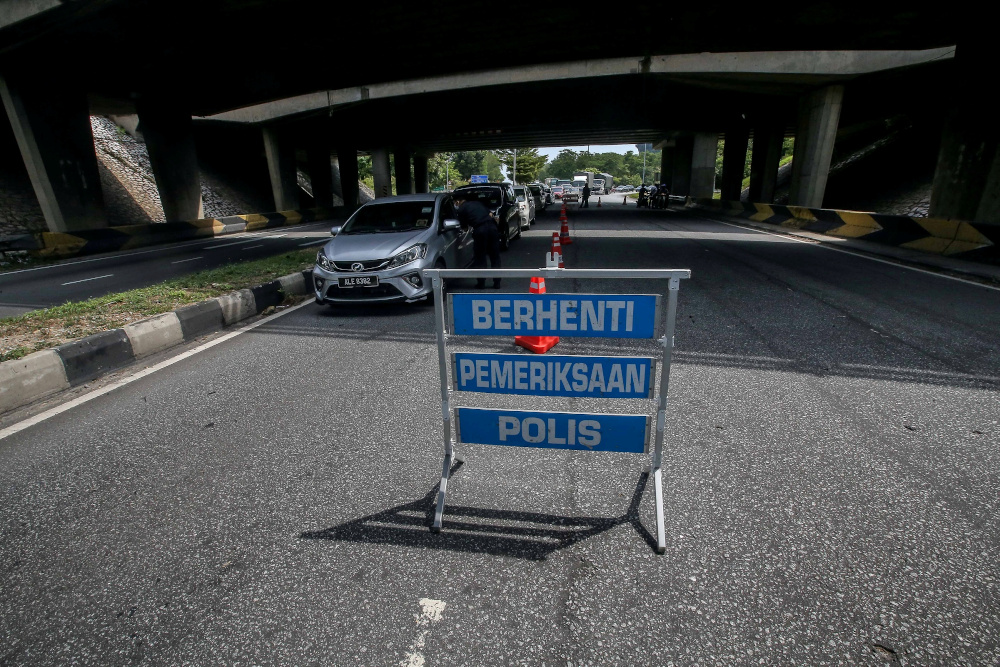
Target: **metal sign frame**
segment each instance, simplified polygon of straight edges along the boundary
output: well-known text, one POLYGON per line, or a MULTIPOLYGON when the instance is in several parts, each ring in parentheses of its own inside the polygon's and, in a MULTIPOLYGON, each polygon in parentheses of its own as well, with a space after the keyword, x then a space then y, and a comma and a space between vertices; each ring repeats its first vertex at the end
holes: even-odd
POLYGON ((660 373, 656 420, 656 431, 650 469, 654 483, 657 530, 657 552, 662 554, 666 550, 662 484, 662 456, 666 405, 676 318, 677 299, 680 280, 691 278, 690 269, 573 269, 539 268, 535 269, 424 269, 424 277, 432 281, 433 288, 442 406, 444 454, 441 480, 433 523, 431 530, 437 533, 442 528, 447 489, 451 469, 457 458, 452 433, 451 383, 449 379, 449 362, 446 346, 448 335, 445 324, 452 319, 446 316, 444 302, 443 281, 450 278, 528 278, 539 277, 549 279, 668 279, 667 305, 664 324, 660 326, 662 311, 658 300, 656 314, 657 326, 662 334, 658 341, 663 351, 660 373))

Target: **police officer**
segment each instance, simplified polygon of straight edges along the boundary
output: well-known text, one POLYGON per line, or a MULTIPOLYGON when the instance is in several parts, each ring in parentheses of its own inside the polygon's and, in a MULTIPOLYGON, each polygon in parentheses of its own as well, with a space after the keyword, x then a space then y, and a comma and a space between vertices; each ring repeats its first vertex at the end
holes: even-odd
POLYGON ((582 195, 583 201, 580 208, 589 207, 589 198, 591 191, 588 183, 585 182, 582 189, 582 195))
MULTIPOLYGON (((474 260, 471 268, 485 269, 487 255, 490 260, 490 268, 495 269, 500 269, 500 238, 497 223, 492 213, 478 200, 469 198, 466 193, 460 191, 455 193, 454 200, 457 218, 464 227, 471 227, 473 233, 474 251, 474 260)), ((478 278, 476 288, 481 289, 485 288, 486 284, 485 278, 478 278)), ((499 289, 501 278, 493 278, 493 287, 499 289)))

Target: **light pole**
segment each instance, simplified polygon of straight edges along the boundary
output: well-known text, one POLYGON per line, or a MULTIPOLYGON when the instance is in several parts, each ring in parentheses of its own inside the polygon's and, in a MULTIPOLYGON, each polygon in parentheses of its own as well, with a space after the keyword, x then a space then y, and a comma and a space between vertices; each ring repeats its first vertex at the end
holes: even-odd
POLYGON ((516 185, 516 147, 513 150, 513 165, 512 180, 514 185, 516 185))
POLYGON ((642 181, 643 186, 644 184, 645 174, 646 162, 646 158, 647 146, 643 146, 643 162, 642 181))

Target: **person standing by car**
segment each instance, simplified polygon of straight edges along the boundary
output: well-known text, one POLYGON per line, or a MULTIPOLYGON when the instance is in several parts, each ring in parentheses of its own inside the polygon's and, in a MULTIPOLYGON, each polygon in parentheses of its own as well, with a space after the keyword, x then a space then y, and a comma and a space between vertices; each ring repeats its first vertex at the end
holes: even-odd
POLYGON ((581 208, 585 207, 589 207, 589 198, 591 190, 588 183, 584 183, 582 190, 582 202, 580 206, 581 208))
MULTIPOLYGON (((473 231, 474 257, 472 268, 481 269, 486 268, 486 257, 490 259, 490 268, 495 269, 501 268, 500 259, 500 237, 496 222, 491 212, 480 201, 467 199, 464 193, 460 191, 455 193, 454 202, 457 220, 465 227, 470 227, 473 231)), ((483 289, 486 285, 485 278, 478 278, 476 288, 483 289)), ((501 279, 493 278, 493 288, 499 288, 501 279)))

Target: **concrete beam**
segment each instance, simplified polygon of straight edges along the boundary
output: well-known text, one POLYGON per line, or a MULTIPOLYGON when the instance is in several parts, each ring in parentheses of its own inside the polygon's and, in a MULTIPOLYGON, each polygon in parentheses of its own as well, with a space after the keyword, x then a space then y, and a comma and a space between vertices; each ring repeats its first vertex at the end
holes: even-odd
POLYGON ((391 82, 372 85, 321 91, 227 111, 207 117, 216 120, 249 123, 259 123, 297 114, 369 100, 480 87, 610 76, 634 75, 640 72, 684 76, 710 75, 705 81, 717 83, 719 75, 726 75, 731 79, 759 83, 767 81, 811 86, 874 72, 913 66, 953 58, 955 47, 943 47, 928 50, 908 51, 847 50, 841 51, 788 51, 680 54, 654 56, 648 59, 640 56, 548 64, 391 82))
POLYGON ((723 170, 721 188, 721 199, 731 201, 738 201, 741 195, 749 137, 749 129, 745 124, 737 123, 726 129, 723 151, 723 170))
POLYGON ((166 221, 171 222, 204 218, 201 192, 201 179, 193 133, 191 114, 174 106, 168 100, 140 100, 138 107, 139 124, 138 129, 145 142, 166 221))
POLYGON ((298 188, 294 146, 274 129, 266 127, 262 131, 264 144, 275 207, 275 211, 294 210, 299 208, 298 188))
POLYGON ((386 149, 377 149, 372 152, 372 165, 375 197, 379 198, 391 196, 392 194, 389 153, 386 149))
POLYGON ((716 164, 718 145, 718 134, 714 132, 701 132, 695 134, 693 138, 693 146, 691 166, 691 175, 690 196, 694 198, 712 198, 714 193, 716 164))
POLYGON ((682 136, 677 138, 673 152, 673 164, 671 170, 671 180, 669 188, 672 195, 681 196, 686 196, 690 195, 694 140, 692 136, 682 136))
POLYGON ((839 120, 844 87, 838 85, 824 88, 802 97, 799 102, 799 113, 796 131, 789 204, 821 209, 839 120))
POLYGON ((413 180, 411 176, 410 154, 406 148, 401 148, 394 151, 394 165, 396 185, 396 195, 413 194, 413 180))
POLYGON ((49 230, 55 232, 69 232, 107 226, 100 180, 90 121, 86 95, 70 86, 46 80, 41 85, 0 77, 0 93, 31 182, 49 230))
POLYGON ((341 194, 345 206, 351 208, 358 206, 360 193, 358 184, 359 174, 356 148, 350 146, 340 145, 337 148, 337 159, 339 167, 341 190, 341 194))
POLYGON ((753 150, 751 160, 751 169, 749 189, 749 202, 773 203, 777 182, 777 176, 781 155, 784 136, 784 128, 781 123, 759 123, 754 129, 753 150))
POLYGON ((430 191, 429 184, 429 167, 428 163, 429 159, 427 155, 414 155, 413 159, 414 185, 416 193, 427 193, 430 191))

